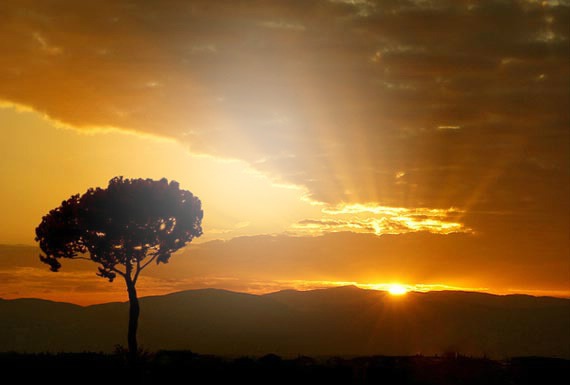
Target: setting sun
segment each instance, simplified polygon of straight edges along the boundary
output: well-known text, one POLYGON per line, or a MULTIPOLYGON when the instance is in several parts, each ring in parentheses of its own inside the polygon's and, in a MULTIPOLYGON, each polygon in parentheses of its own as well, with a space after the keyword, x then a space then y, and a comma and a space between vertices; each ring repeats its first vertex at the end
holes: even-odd
POLYGON ((391 295, 403 295, 407 293, 409 291, 408 290, 405 286, 398 284, 393 284, 389 286, 388 291, 391 295))

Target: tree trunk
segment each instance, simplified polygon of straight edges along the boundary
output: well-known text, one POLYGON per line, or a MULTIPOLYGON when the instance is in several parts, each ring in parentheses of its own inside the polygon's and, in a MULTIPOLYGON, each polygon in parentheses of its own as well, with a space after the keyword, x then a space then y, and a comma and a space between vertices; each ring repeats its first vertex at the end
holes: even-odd
POLYGON ((139 313, 140 313, 139 302, 137 296, 135 285, 131 282, 127 282, 127 288, 129 299, 129 313, 128 336, 128 342, 129 356, 132 363, 135 362, 138 354, 137 333, 139 313))

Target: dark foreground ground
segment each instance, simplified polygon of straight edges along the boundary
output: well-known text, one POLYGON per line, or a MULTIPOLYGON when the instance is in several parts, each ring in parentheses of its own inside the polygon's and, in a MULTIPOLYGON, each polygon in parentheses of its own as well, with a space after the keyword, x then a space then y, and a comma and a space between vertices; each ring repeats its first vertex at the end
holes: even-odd
POLYGON ((136 369, 129 367, 124 354, 75 353, 63 354, 34 354, 0 353, 0 384, 113 384, 132 383, 155 384, 263 384, 267 383, 280 384, 570 384, 570 360, 535 357, 521 357, 503 361, 497 361, 484 358, 473 358, 449 354, 442 357, 427 357, 421 356, 393 357, 381 356, 346 358, 331 357, 325 358, 313 358, 301 356, 293 359, 284 359, 275 355, 253 358, 249 357, 231 358, 196 354, 183 351, 163 351, 145 355, 136 369))

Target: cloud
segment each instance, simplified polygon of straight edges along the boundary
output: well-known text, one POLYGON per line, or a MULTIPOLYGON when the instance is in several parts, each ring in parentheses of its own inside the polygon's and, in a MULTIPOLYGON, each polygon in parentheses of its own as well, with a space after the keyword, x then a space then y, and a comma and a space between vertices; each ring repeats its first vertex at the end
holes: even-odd
POLYGON ((299 31, 305 31, 306 29, 305 25, 294 23, 289 23, 282 21, 265 21, 260 23, 261 26, 268 28, 277 29, 281 29, 299 31))
POLYGON ((58 55, 62 53, 62 49, 60 47, 49 44, 43 36, 39 33, 34 33, 33 36, 34 38, 40 46, 42 51, 49 55, 58 55))
MULTIPOLYGON (((444 235, 425 232, 414 232, 396 235, 356 234, 352 232, 332 232, 312 237, 287 235, 239 237, 226 241, 212 241, 199 244, 191 244, 176 253, 167 265, 151 266, 145 270, 138 285, 138 291, 141 296, 163 294, 183 290, 210 287, 258 293, 294 288, 305 289, 355 283, 362 287, 382 289, 385 284, 397 282, 421 290, 472 289, 501 293, 511 293, 518 288, 518 292, 568 296, 568 260, 558 258, 560 253, 570 253, 567 235, 541 233, 542 243, 536 243, 533 239, 494 233, 477 235, 458 233, 444 235), (540 255, 541 263, 536 263, 536 255, 540 255)), ((37 247, 0 246, 0 278, 3 284, 0 290, 0 298, 31 297, 48 298, 86 304, 98 302, 127 300, 122 280, 110 283, 96 275, 96 264, 86 261, 63 261, 61 272, 53 273, 39 261, 37 247)), ((524 228, 525 223, 518 223, 518 228, 524 228)))
MULTIPOLYGON (((2 2, 0 13, 0 100, 31 108, 75 128, 110 127, 179 140, 195 153, 244 160, 279 183, 299 186, 307 191, 307 199, 328 206, 374 202, 380 207, 445 209, 456 207, 462 211, 450 222, 480 232, 500 231, 507 237, 531 237, 548 231, 566 235, 569 231, 570 153, 570 101, 568 57, 570 6, 567 1, 489 1, 476 3, 459 1, 255 1, 244 5, 234 1, 204 1, 182 2, 36 0, 2 2), (501 220, 480 212, 517 212, 519 216, 501 220), (512 225, 522 221, 529 226, 514 234, 512 225), (531 167, 526 159, 549 167, 531 167)), ((345 228, 374 225, 343 219, 345 228)), ((411 226, 391 221, 387 226, 411 226)))
POLYGON ((302 220, 292 226, 294 231, 300 234, 320 235, 327 232, 350 231, 361 233, 370 233, 378 235, 387 234, 404 234, 404 233, 425 231, 437 234, 447 234, 460 232, 467 233, 473 232, 461 223, 453 221, 453 217, 457 217, 462 211, 454 208, 441 209, 388 207, 370 203, 366 204, 340 204, 334 207, 324 207, 321 211, 324 219, 308 219, 302 220))
POLYGON ((446 125, 441 125, 436 128, 439 130, 458 130, 462 128, 460 126, 446 125))

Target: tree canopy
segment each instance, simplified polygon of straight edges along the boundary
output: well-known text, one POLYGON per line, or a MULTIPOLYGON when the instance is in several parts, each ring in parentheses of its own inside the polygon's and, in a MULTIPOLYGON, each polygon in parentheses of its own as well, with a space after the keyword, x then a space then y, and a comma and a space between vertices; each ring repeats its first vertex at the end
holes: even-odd
POLYGON ((36 238, 44 255, 40 255, 41 261, 49 265, 52 271, 59 271, 62 258, 79 259, 89 259, 100 264, 98 275, 113 281, 117 274, 130 279, 135 283, 140 272, 153 261, 157 263, 167 263, 172 253, 202 234, 201 221, 203 217, 200 200, 190 192, 181 189, 176 181, 143 179, 126 179, 118 177, 112 179, 106 189, 92 188, 82 195, 74 195, 62 202, 61 206, 50 211, 42 220, 36 231, 36 238))

